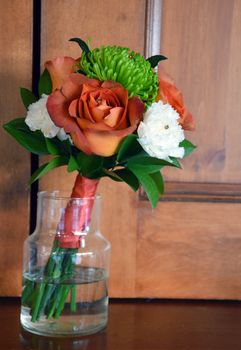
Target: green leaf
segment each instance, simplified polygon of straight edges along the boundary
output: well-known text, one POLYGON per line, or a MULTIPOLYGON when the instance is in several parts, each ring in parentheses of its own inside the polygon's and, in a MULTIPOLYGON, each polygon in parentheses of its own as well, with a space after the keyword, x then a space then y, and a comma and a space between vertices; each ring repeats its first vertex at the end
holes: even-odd
POLYGON ((104 176, 108 176, 109 177, 113 180, 119 182, 124 182, 128 184, 132 189, 132 190, 137 191, 140 185, 138 180, 136 176, 128 169, 124 168, 120 169, 118 169, 114 171, 106 170, 108 169, 103 169, 104 176))
POLYGON ((156 67, 161 60, 166 60, 167 58, 167 57, 160 55, 155 55, 150 57, 146 60, 150 62, 152 68, 156 67))
POLYGON ((74 42, 75 42, 79 45, 83 52, 85 52, 87 55, 90 51, 90 50, 87 44, 86 43, 86 42, 79 38, 72 38, 68 40, 74 42))
POLYGON ((154 169, 149 171, 152 172, 154 172, 161 169, 162 167, 166 166, 170 166, 174 167, 181 168, 181 167, 180 163, 175 159, 177 158, 171 158, 172 162, 170 162, 166 160, 159 159, 154 157, 146 156, 135 156, 137 157, 130 158, 127 163, 127 166, 128 168, 133 165, 138 165, 144 167, 142 168, 146 167, 148 173, 148 169, 154 169), (158 165, 159 167, 159 168, 157 167, 158 165))
POLYGON ((114 171, 103 168, 102 170, 103 172, 102 177, 107 176, 111 178, 113 180, 118 182, 122 182, 123 181, 114 171))
POLYGON ((55 155, 59 155, 60 153, 59 147, 58 146, 55 142, 54 139, 47 138, 45 139, 47 148, 50 154, 55 155))
POLYGON ((163 194, 164 192, 164 183, 163 178, 159 170, 158 172, 150 174, 150 175, 155 183, 158 190, 159 194, 163 194))
POLYGON ((79 165, 77 161, 74 156, 71 155, 69 159, 67 171, 70 172, 74 172, 72 171, 78 170, 79 172, 80 168, 79 170, 79 165))
POLYGON ((186 139, 182 141, 179 145, 179 147, 184 147, 185 152, 184 157, 185 157, 195 150, 196 146, 192 144, 189 140, 186 139))
POLYGON ((77 71, 79 74, 86 75, 86 72, 82 71, 84 70, 78 69, 77 71))
POLYGON ((143 168, 138 166, 139 165, 132 165, 130 168, 130 169, 138 179, 146 193, 151 204, 152 208, 155 208, 159 200, 159 189, 152 177, 152 176, 143 171, 143 168))
POLYGON ((169 164, 173 164, 171 165, 180 169, 182 169, 182 167, 180 163, 176 158, 172 157, 169 158, 172 160, 172 163, 168 162, 170 163, 167 165, 172 166, 169 164))
POLYGON ((141 146, 137 140, 138 136, 134 134, 130 134, 122 142, 117 155, 117 161, 121 162, 137 154, 143 150, 141 146))
POLYGON ((22 100, 23 103, 26 108, 27 110, 29 106, 29 105, 36 102, 37 100, 36 96, 29 90, 25 88, 20 87, 20 93, 22 100))
POLYGON ((39 97, 41 97, 43 93, 44 94, 48 95, 51 94, 52 90, 52 83, 50 75, 47 69, 45 69, 42 74, 39 81, 38 87, 39 97))
POLYGON ((58 137, 53 137, 55 138, 46 138, 46 142, 47 148, 50 154, 57 155, 69 156, 70 153, 71 155, 71 147, 70 143, 68 139, 63 141, 59 140, 58 137))
MULTIPOLYGON (((136 164, 139 168, 143 170, 143 172, 147 173, 148 174, 156 173, 156 172, 160 171, 160 169, 164 166, 160 164, 147 164, 149 165, 136 164)), ((126 166, 129 168, 130 168, 130 163, 126 166)), ((131 165, 132 167, 132 162, 131 165)))
POLYGON ((116 165, 116 153, 115 155, 108 157, 103 157, 103 167, 107 169, 112 168, 116 165))
POLYGON ((137 191, 140 185, 138 179, 134 174, 134 173, 129 170, 130 169, 122 168, 124 169, 119 169, 114 171, 115 174, 119 177, 126 183, 135 191, 137 191))
POLYGON ((45 154, 49 154, 49 152, 46 145, 45 138, 41 131, 31 131, 25 123, 24 118, 17 118, 3 125, 3 127, 10 135, 14 137, 17 142, 29 151, 35 154, 41 155, 45 154))
POLYGON ((37 180, 51 170, 57 167, 59 167, 68 164, 68 159, 64 157, 55 157, 57 158, 53 158, 49 163, 46 163, 41 166, 35 171, 31 177, 30 182, 30 184, 37 180))
POLYGON ((78 163, 80 169, 83 176, 90 178, 97 178, 101 176, 103 165, 103 158, 99 156, 94 155, 90 156, 82 152, 79 152, 76 159, 78 163))

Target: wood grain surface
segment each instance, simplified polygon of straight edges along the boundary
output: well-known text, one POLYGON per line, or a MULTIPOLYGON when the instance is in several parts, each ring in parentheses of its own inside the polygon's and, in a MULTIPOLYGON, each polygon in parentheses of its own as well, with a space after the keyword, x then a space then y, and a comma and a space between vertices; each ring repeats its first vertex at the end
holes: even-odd
POLYGON ((197 144, 198 148, 195 153, 183 161, 185 171, 175 171, 175 169, 168 169, 165 174, 166 178, 171 181, 223 183, 240 183, 241 165, 240 159, 241 147, 240 139, 241 121, 240 115, 241 105, 240 92, 241 70, 240 66, 241 56, 241 2, 237 0, 202 0, 163 0, 161 45, 162 51, 169 59, 163 63, 169 74, 174 77, 178 87, 182 90, 187 106, 194 115, 197 123, 197 132, 186 135, 197 144))
MULTIPOLYGON (((162 53, 170 58, 162 64, 173 77, 185 96, 186 104, 197 120, 197 131, 186 136, 199 146, 197 151, 183 162, 183 171, 169 169, 164 172, 165 179, 170 182, 169 193, 164 201, 160 201, 156 210, 152 211, 145 198, 133 193, 124 185, 114 183, 109 180, 103 180, 98 191, 103 195, 103 212, 102 231, 112 242, 112 257, 110 295, 114 297, 140 297, 241 299, 240 257, 241 245, 240 187, 241 181, 240 157, 241 149, 240 137, 241 123, 240 115, 241 105, 240 92, 241 70, 241 2, 237 0, 163 0, 161 38, 162 53)), ((84 39, 91 39, 91 46, 114 44, 128 46, 137 51, 144 52, 145 38, 146 0, 120 1, 80 0, 42 0, 41 62, 58 55, 80 56, 80 50, 76 44, 68 42, 69 38, 78 36, 84 39)), ((11 295, 20 293, 22 241, 27 232, 28 220, 27 198, 28 192, 26 184, 29 170, 29 155, 5 134, 1 138, 2 143, 1 154, 1 221, 4 228, 0 236, 0 293, 11 295)), ((30 86, 31 72, 31 51, 32 1, 15 1, 0 3, 0 9, 3 14, 1 21, 1 31, 2 51, 0 64, 2 68, 1 109, 3 122, 23 113, 16 92, 18 85, 30 86)), ((40 181, 40 189, 63 189, 71 191, 75 175, 67 174, 65 168, 55 170, 40 181)))
POLYGON ((136 272, 136 296, 143 297, 187 298, 224 299, 241 299, 241 281, 240 277, 241 263, 241 222, 240 218, 241 204, 219 203, 195 203, 189 202, 175 203, 162 202, 155 211, 151 212, 147 203, 143 202, 139 214, 140 223, 138 232, 136 272))
MULTIPOLYGON (((0 243, 0 295, 15 295, 20 293, 21 287, 22 251, 22 247, 23 241, 28 234, 29 213, 28 202, 29 188, 27 183, 30 176, 30 155, 0 127, 0 134, 1 145, 0 152, 0 220, 1 224, 0 243)), ((1 126, 12 119, 26 115, 25 111, 18 92, 20 86, 31 88, 32 54, 32 44, 31 40, 32 32, 32 0, 25 0, 23 7, 23 2, 18 0, 12 1, 0 1, 0 8, 1 17, 0 24, 0 40, 1 44, 0 67, 1 75, 0 96, 1 126)))
POLYGON ((19 302, 15 300, 0 300, 0 348, 15 350, 74 350, 78 349, 93 350, 161 350, 240 350, 241 346, 240 330, 241 326, 241 303, 222 302, 174 302, 168 301, 136 302, 110 302, 108 327, 105 331, 91 336, 68 338, 50 338, 31 334, 21 329, 19 323, 19 302))
POLYGON ((136 296, 143 296, 182 298, 196 298, 241 299, 240 258, 241 237, 240 196, 240 183, 241 177, 239 155, 241 150, 240 137, 240 118, 241 100, 237 96, 240 87, 241 75, 240 63, 241 55, 240 44, 241 40, 241 1, 188 1, 164 0, 162 14, 162 52, 170 59, 163 63, 170 74, 174 76, 185 97, 186 103, 197 119, 197 131, 189 136, 198 146, 198 150, 182 162, 184 169, 180 171, 169 169, 164 172, 165 178, 173 183, 169 185, 169 192, 159 204, 155 211, 150 210, 148 203, 139 203, 138 212, 138 227, 136 271, 136 296))

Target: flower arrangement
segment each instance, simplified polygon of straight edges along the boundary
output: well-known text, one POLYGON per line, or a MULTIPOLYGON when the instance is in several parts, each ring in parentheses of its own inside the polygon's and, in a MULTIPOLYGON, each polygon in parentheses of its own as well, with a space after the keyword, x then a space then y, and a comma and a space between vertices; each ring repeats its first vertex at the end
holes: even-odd
MULTIPOLYGON (((164 189, 164 184, 160 169, 167 166, 181 168, 179 160, 193 151, 195 146, 185 138, 184 130, 194 130, 194 121, 184 104, 182 95, 171 79, 160 66, 159 62, 167 58, 158 54, 147 59, 141 55, 126 48, 114 46, 104 46, 91 50, 85 42, 78 38, 69 39, 77 43, 82 50, 82 56, 77 59, 70 57, 59 57, 45 63, 45 69, 39 81, 39 97, 24 87, 20 89, 21 96, 27 111, 26 117, 13 120, 4 125, 5 130, 11 135, 27 150, 38 155, 51 155, 52 157, 48 163, 41 165, 31 178, 32 183, 54 168, 66 165, 68 172, 78 171, 71 198, 94 197, 100 178, 107 177, 118 182, 125 182, 136 192, 142 185, 154 209, 164 189), (159 63, 158 72, 154 69, 159 63)), ((52 291, 46 288, 43 281, 42 287, 25 284, 23 291, 23 302, 31 308, 32 322, 37 321, 43 312, 49 320, 50 317, 58 318, 61 312, 69 291, 54 290, 55 298, 63 301, 59 307, 50 297, 52 291)), ((76 254, 79 244, 80 236, 75 236, 71 229, 66 228, 63 236, 57 232, 51 255, 44 271, 44 281, 52 279, 58 270, 58 276, 66 270, 63 260, 58 262, 54 261, 54 254, 59 251, 65 256, 76 254)), ((92 205, 90 205, 86 219, 83 214, 78 224, 80 230, 90 219, 92 205)), ((74 289, 72 285, 71 307, 75 311, 74 289)), ((70 207, 65 221, 70 221, 73 214, 70 207)), ((71 274, 71 261, 67 272, 71 274)))

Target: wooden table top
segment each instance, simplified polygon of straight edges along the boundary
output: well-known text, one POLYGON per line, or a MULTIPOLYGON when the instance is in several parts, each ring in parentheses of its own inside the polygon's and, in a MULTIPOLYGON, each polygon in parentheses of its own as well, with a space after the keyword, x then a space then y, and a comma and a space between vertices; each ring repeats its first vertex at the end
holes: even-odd
POLYGON ((93 336, 78 338, 48 338, 31 334, 22 330, 19 323, 19 314, 20 300, 13 298, 0 298, 0 350, 71 350, 187 350, 235 350, 241 349, 241 302, 235 302, 175 301, 110 301, 109 323, 107 330, 93 336))

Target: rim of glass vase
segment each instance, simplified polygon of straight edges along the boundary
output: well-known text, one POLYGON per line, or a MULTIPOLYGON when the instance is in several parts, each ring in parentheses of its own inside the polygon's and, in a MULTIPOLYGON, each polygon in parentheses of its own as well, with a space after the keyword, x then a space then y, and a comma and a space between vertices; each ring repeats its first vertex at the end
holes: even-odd
POLYGON ((98 193, 93 196, 85 197, 71 197, 70 195, 70 191, 64 190, 57 190, 49 191, 45 190, 47 191, 39 191, 37 194, 38 198, 54 199, 59 200, 77 200, 81 201, 82 200, 99 200, 103 197, 99 194, 98 193))

